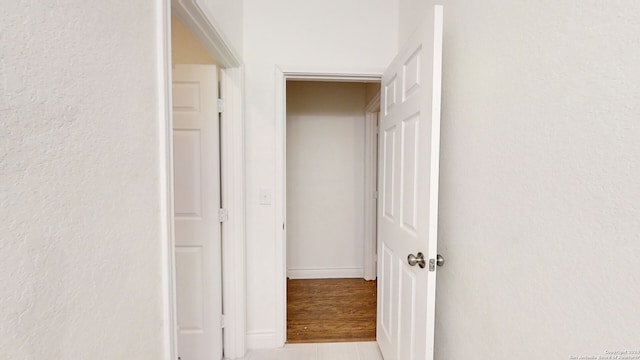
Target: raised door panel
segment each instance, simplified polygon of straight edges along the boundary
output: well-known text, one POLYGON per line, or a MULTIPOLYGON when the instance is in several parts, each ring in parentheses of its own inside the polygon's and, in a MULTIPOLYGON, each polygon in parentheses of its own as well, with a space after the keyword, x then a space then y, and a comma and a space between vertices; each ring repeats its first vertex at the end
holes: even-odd
POLYGON ((381 151, 382 155, 381 159, 382 163, 381 169, 382 173, 382 192, 381 196, 382 200, 382 214, 385 220, 392 222, 395 221, 395 210, 394 206, 395 194, 394 190, 396 183, 395 173, 396 160, 395 162, 396 152, 396 126, 391 126, 384 130, 381 151))
POLYGON ((174 130, 174 158, 179 159, 178 161, 174 161, 174 206, 176 218, 201 218, 202 214, 202 205, 201 201, 202 197, 201 178, 201 135, 199 129, 189 130, 174 130))
POLYGON ((402 124, 401 181, 400 197, 402 205, 401 208, 401 228, 415 236, 418 229, 417 220, 418 212, 417 208, 418 200, 418 188, 417 169, 419 153, 418 150, 419 113, 404 120, 402 124))
POLYGON ((182 246, 176 250, 175 254, 176 274, 177 308, 178 310, 177 317, 181 332, 186 332, 202 334, 205 330, 203 323, 206 313, 204 309, 205 300, 204 296, 205 292, 203 280, 203 250, 201 246, 182 246))

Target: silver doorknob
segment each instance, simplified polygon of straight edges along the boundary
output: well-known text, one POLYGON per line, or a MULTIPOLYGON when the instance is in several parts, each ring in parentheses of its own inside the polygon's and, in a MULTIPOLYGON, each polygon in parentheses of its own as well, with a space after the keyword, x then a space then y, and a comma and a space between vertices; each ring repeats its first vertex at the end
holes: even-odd
POLYGON ((408 255, 407 260, 409 265, 411 266, 415 266, 416 264, 421 268, 425 268, 426 264, 426 261, 423 254, 424 253, 418 252, 417 255, 411 254, 408 255))
POLYGON ((442 255, 438 254, 437 253, 436 262, 437 266, 439 266, 440 267, 444 265, 445 261, 444 257, 442 255))

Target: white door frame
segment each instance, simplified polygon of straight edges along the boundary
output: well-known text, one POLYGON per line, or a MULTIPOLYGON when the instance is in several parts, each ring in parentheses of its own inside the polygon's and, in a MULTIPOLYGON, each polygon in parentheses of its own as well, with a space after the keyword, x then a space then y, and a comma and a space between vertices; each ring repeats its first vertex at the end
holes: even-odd
POLYGON ((376 265, 377 261, 377 162, 378 156, 377 152, 378 122, 378 116, 380 105, 380 90, 376 95, 370 100, 365 109, 365 177, 364 192, 365 196, 364 209, 364 280, 375 280, 377 277, 377 269, 376 265))
POLYGON ((160 142, 159 147, 161 162, 160 166, 161 216, 164 225, 161 230, 162 252, 163 307, 165 359, 173 360, 177 359, 177 333, 175 291, 173 170, 173 159, 172 136, 173 132, 172 105, 171 17, 172 10, 179 17, 214 59, 218 60, 221 71, 221 96, 226 105, 221 124, 221 205, 228 210, 228 220, 223 224, 221 237, 223 244, 222 262, 223 272, 223 296, 225 323, 223 345, 225 358, 243 357, 246 351, 245 336, 245 207, 244 203, 245 185, 244 160, 244 78, 244 70, 242 62, 219 30, 219 26, 206 16, 198 0, 158 0, 157 20, 162 29, 157 38, 158 78, 163 80, 159 87, 160 142))
POLYGON ((283 68, 276 66, 275 73, 275 108, 276 112, 275 127, 275 195, 274 199, 275 211, 275 221, 274 225, 276 244, 276 269, 280 269, 276 276, 276 306, 275 310, 276 326, 276 341, 279 346, 283 346, 286 340, 286 216, 286 80, 325 81, 346 82, 381 82, 382 71, 361 72, 345 71, 319 71, 315 69, 293 68, 283 68))

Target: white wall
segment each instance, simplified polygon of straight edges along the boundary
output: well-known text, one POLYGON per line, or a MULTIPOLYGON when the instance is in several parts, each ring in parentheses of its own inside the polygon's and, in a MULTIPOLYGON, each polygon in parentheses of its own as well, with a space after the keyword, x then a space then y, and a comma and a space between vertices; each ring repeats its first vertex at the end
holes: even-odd
MULTIPOLYGON (((398 46, 400 47, 407 41, 409 37, 414 31, 419 23, 423 20, 429 6, 433 6, 437 3, 443 5, 443 1, 436 2, 432 0, 427 1, 423 0, 399 0, 399 8, 398 12, 399 16, 398 29, 398 46)), ((445 9, 447 4, 449 3, 445 3, 445 9)))
POLYGON ((162 307, 159 164, 159 113, 156 38, 160 29, 156 18, 158 1, 142 0, 97 2, 76 1, 46 2, 4 1, 0 25, 2 36, 0 47, 0 255, 0 352, 5 359, 161 359, 164 355, 162 307))
POLYGON ((303 82, 289 81, 287 85, 287 159, 287 276, 293 278, 330 278, 363 277, 364 241, 364 188, 365 83, 303 82))
MULTIPOLYGON (((445 7, 439 252, 446 257, 447 264, 439 270, 437 292, 436 359, 567 359, 571 356, 602 355, 607 351, 640 349, 640 256, 640 106, 640 41, 639 3, 633 0, 613 2, 585 1, 520 1, 490 0, 481 2, 453 0, 444 2, 445 7)), ((400 24, 407 30, 419 5, 415 2, 403 1, 400 24)))
POLYGON ((216 64, 216 62, 193 35, 187 27, 175 16, 171 16, 171 39, 172 65, 179 64, 216 64))
POLYGON ((244 0, 194 0, 202 8, 204 12, 213 23, 229 44, 233 51, 240 56, 243 49, 243 24, 244 20, 243 13, 244 0))
POLYGON ((295 66, 318 70, 382 71, 392 59, 396 51, 398 11, 397 1, 377 0, 315 0, 311 1, 279 0, 274 1, 244 0, 244 52, 246 88, 246 118, 247 206, 246 210, 247 238, 247 342, 250 347, 277 346, 277 320, 274 314, 276 295, 275 284, 280 269, 275 260, 275 211, 273 205, 259 205, 259 188, 275 189, 275 76, 276 65, 286 68, 295 66))

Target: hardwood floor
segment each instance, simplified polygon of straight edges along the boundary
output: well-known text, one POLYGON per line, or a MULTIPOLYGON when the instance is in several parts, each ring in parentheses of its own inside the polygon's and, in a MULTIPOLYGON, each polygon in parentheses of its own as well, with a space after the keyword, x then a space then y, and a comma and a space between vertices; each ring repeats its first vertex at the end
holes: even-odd
POLYGON ((362 279, 300 279, 294 280, 288 279, 287 284, 287 343, 322 342, 340 342, 375 341, 376 333, 376 281, 366 281, 362 279))

